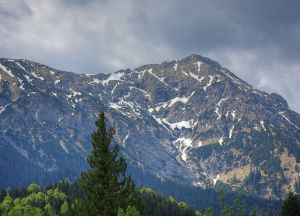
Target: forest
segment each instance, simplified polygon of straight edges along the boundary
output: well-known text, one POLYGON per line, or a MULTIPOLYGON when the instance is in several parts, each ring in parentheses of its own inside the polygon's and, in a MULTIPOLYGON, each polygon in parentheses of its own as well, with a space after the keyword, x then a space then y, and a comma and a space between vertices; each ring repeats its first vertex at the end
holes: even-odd
MULTIPOLYGON (((78 215, 101 216, 163 216, 167 215, 176 216, 210 216, 214 215, 227 216, 235 216, 249 215, 253 216, 274 215, 300 215, 300 204, 299 197, 290 191, 283 203, 276 201, 277 208, 266 208, 263 201, 255 203, 251 202, 251 199, 246 199, 244 195, 237 195, 233 196, 222 189, 217 192, 210 191, 214 200, 211 204, 205 203, 205 207, 200 209, 193 205, 192 207, 185 202, 180 201, 171 196, 166 196, 168 191, 166 187, 163 195, 152 190, 151 188, 142 186, 136 186, 131 177, 126 174, 127 165, 124 157, 120 155, 118 146, 110 144, 116 131, 111 127, 107 127, 104 113, 100 111, 98 120, 96 122, 96 130, 92 135, 92 153, 86 158, 90 168, 82 173, 80 178, 74 182, 66 180, 60 181, 43 187, 33 183, 26 187, 14 189, 4 189, 0 190, 0 215, 7 216, 74 216, 78 215)), ((198 195, 205 198, 210 201, 210 194, 207 189, 205 196, 198 195)), ((192 190, 185 195, 197 196, 192 190)))

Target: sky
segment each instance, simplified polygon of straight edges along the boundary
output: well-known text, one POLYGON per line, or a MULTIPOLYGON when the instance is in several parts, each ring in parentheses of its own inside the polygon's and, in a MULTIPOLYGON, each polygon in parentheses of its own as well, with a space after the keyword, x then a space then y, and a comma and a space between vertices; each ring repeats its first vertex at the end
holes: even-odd
POLYGON ((145 64, 158 63, 167 60, 181 59, 191 54, 199 54, 215 60, 258 89, 281 94, 288 102, 291 108, 300 113, 300 12, 300 0, 167 0, 48 0, 0 0, 0 57, 29 59, 58 69, 80 73, 110 73, 120 69, 137 67, 145 64))

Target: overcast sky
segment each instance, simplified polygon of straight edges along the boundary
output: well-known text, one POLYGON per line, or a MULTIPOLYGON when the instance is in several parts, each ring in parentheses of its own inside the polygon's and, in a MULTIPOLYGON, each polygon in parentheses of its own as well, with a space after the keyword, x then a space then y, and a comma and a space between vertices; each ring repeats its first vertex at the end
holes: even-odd
POLYGON ((194 53, 212 58, 251 84, 260 89, 269 92, 276 92, 284 96, 293 110, 300 111, 300 0, 167 0, 21 0, 0 0, 0 57, 13 58, 24 58, 43 63, 58 69, 82 73, 109 73, 119 69, 136 67, 144 64, 161 62, 165 60, 179 59, 194 53))

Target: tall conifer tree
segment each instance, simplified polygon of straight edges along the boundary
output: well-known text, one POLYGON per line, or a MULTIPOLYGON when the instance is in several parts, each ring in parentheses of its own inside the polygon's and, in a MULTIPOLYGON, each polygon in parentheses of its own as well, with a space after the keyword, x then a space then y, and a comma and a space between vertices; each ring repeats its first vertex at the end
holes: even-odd
POLYGON ((300 216, 300 203, 299 199, 295 193, 289 192, 286 199, 283 204, 282 208, 281 209, 280 215, 283 216, 300 216))
POLYGON ((104 112, 99 112, 99 118, 96 122, 97 129, 92 135, 92 150, 91 154, 87 159, 90 169, 82 174, 80 182, 83 194, 83 200, 82 205, 83 209, 80 210, 83 215, 96 216, 111 216, 116 215, 119 208, 125 209, 129 204, 132 204, 131 199, 133 199, 134 193, 134 186, 130 177, 125 177, 126 163, 124 158, 119 156, 119 147, 116 145, 110 145, 114 134, 114 128, 106 129, 106 122, 104 112))

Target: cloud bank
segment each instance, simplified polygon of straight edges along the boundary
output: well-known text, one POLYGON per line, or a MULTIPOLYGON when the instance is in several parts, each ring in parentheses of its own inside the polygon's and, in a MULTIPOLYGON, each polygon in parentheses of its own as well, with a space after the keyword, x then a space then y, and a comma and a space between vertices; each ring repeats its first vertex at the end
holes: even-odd
POLYGON ((284 96, 288 101, 292 109, 300 112, 299 88, 300 78, 300 14, 298 10, 300 6, 300 2, 296 0, 283 1, 279 0, 250 1, 230 0, 225 1, 219 0, 166 0, 162 1, 156 0, 149 1, 139 0, 117 0, 113 1, 103 0, 0 0, 0 56, 10 58, 26 58, 46 64, 59 69, 81 73, 107 73, 124 68, 133 68, 144 64, 155 63, 170 59, 178 59, 194 53, 209 57, 217 61, 254 86, 268 92, 277 92, 284 96))

